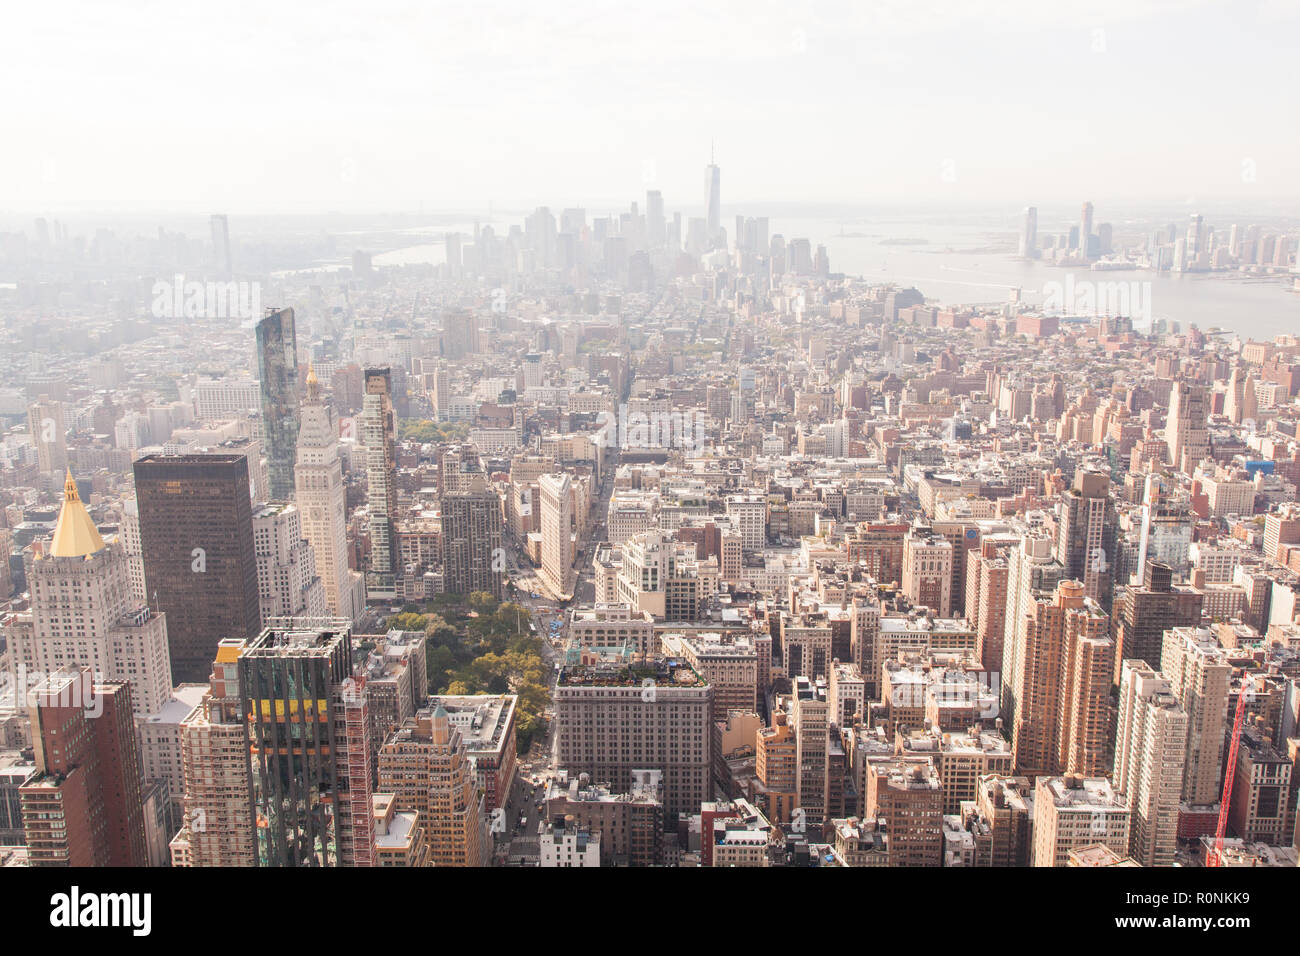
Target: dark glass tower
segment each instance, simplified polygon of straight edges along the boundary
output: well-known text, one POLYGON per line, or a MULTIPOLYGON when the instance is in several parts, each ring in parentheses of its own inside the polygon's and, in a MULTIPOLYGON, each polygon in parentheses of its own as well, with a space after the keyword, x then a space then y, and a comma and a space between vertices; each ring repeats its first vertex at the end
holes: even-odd
POLYGON ((255 637, 261 626, 247 459, 242 455, 148 455, 134 462, 134 471, 147 599, 152 607, 167 614, 172 679, 177 683, 207 681, 220 639, 255 637))
POLYGON ((290 619, 273 621, 238 657, 242 708, 247 720, 250 759, 249 794, 256 825, 257 865, 273 867, 371 866, 374 847, 371 781, 373 757, 364 679, 351 678, 351 634, 347 621, 290 619))

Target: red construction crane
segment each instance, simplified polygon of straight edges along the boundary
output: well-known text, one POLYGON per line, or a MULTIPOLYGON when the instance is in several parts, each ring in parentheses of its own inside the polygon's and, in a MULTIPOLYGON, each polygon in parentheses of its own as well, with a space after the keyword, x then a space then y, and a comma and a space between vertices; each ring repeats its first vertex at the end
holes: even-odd
POLYGON ((1211 868, 1221 866, 1225 835, 1235 775, 1235 770, 1240 739, 1247 702, 1252 699, 1253 678, 1248 674, 1244 676, 1237 701, 1235 717, 1226 766, 1224 783, 1214 845, 1207 858, 1206 865, 1211 868))

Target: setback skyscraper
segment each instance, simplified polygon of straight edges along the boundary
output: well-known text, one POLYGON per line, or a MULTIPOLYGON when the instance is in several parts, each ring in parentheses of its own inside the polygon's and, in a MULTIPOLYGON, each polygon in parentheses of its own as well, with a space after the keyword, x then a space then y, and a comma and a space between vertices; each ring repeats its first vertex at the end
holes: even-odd
POLYGON ((316 569, 324 589, 327 613, 332 617, 355 620, 364 601, 364 590, 358 574, 350 569, 347 556, 346 492, 344 488, 338 438, 338 428, 331 405, 324 399, 314 369, 309 368, 306 381, 307 393, 301 408, 301 426, 298 434, 295 478, 295 499, 301 514, 302 532, 315 554, 316 569))
POLYGON ((171 699, 172 685, 166 617, 135 601, 130 581, 130 560, 119 541, 104 542, 80 498, 76 484, 69 472, 65 487, 65 500, 48 551, 34 553, 28 558, 26 574, 31 597, 30 623, 20 619, 6 629, 13 662, 34 675, 84 667, 110 681, 129 681, 132 685, 132 700, 140 717, 158 711, 171 699))

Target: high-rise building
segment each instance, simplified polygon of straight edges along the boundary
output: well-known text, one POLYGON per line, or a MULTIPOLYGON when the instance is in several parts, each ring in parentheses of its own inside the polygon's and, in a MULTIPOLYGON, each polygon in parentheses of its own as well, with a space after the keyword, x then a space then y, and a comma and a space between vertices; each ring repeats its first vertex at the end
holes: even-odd
POLYGON ((184 825, 172 842, 173 865, 204 867, 256 866, 257 856, 257 833, 250 793, 250 768, 248 730, 240 692, 239 659, 247 643, 244 639, 226 639, 219 643, 210 678, 209 689, 198 706, 182 722, 181 762, 184 781, 184 825))
POLYGON ((1039 595, 1029 607, 1024 632, 1006 651, 1015 661, 1010 687, 1012 722, 1012 744, 1017 773, 1029 776, 1064 772, 1097 774, 1110 764, 1105 755, 1109 744, 1108 711, 1113 645, 1108 633, 1108 618, 1078 581, 1061 581, 1052 595, 1039 595))
POLYGON ((1121 859, 1129 853, 1131 811, 1105 777, 1085 777, 1079 774, 1068 774, 1064 776, 1038 776, 1034 792, 1033 849, 1031 865, 1035 867, 1057 867, 1067 865, 1070 850, 1099 843, 1107 846, 1121 859))
POLYGON ((799 768, 796 739, 789 715, 782 709, 772 714, 771 725, 758 731, 756 742, 755 786, 753 797, 763 808, 769 819, 776 823, 789 823, 798 804, 799 768))
POLYGON ((271 312, 256 325, 256 342, 260 382, 260 397, 264 445, 267 453, 271 498, 277 501, 290 501, 294 491, 294 469, 297 455, 296 446, 299 429, 298 406, 298 374, 294 312, 291 308, 271 312))
POLYGON ((367 368, 364 374, 364 391, 362 411, 359 421, 361 443, 365 451, 367 486, 368 529, 370 538, 369 566, 366 578, 367 593, 373 599, 390 600, 396 596, 397 545, 394 527, 396 504, 396 472, 395 421, 392 400, 392 379, 390 368, 367 368))
POLYGON ((1264 555, 1267 559, 1282 562, 1279 556, 1282 547, 1300 545, 1300 505, 1291 504, 1284 506, 1277 512, 1265 515, 1264 537, 1263 541, 1264 555))
POLYGON ((914 528, 904 539, 902 586, 904 594, 913 605, 930 608, 941 618, 948 618, 952 612, 952 595, 953 571, 955 558, 952 543, 943 536, 914 528))
POLYGON ((1023 537, 1019 544, 1008 550, 1008 576, 1001 684, 1001 713, 1008 726, 1013 726, 1016 698, 1013 692, 1019 681, 1019 650, 1022 654, 1031 612, 1041 592, 1051 593, 1065 576, 1064 566, 1053 557, 1053 541, 1040 533, 1023 537))
POLYGON ((1146 478, 1141 515, 1142 519, 1136 580, 1144 581, 1148 562, 1155 561, 1168 565, 1176 576, 1185 576, 1190 568, 1190 555, 1194 532, 1195 516, 1191 509, 1189 496, 1172 490, 1169 482, 1154 473, 1146 478))
POLYGON ((741 494, 728 496, 726 500, 726 514, 732 518, 734 527, 740 535, 743 551, 760 551, 766 546, 766 502, 762 495, 741 494))
POLYGON ((559 599, 570 598, 573 584, 572 555, 572 499, 571 478, 566 472, 540 476, 537 482, 540 491, 541 557, 541 576, 559 599))
POLYGON ((1056 558, 1064 566, 1067 576, 1083 582, 1086 595, 1108 610, 1112 602, 1118 528, 1118 518, 1115 504, 1110 495, 1110 478, 1105 472, 1080 470, 1076 474, 1062 506, 1056 546, 1056 558))
POLYGON ((125 497, 122 501, 122 515, 119 539, 127 555, 132 600, 141 605, 146 604, 148 599, 145 583, 143 562, 141 551, 138 507, 134 497, 125 497))
POLYGON ((69 472, 65 486, 65 498, 48 551, 30 552, 26 562, 26 577, 31 597, 30 621, 19 620, 7 629, 12 663, 33 675, 86 667, 106 681, 132 683, 132 702, 141 716, 159 711, 170 698, 172 687, 166 616, 134 601, 130 580, 130 561, 119 541, 105 543, 80 499, 77 487, 69 472))
POLYGON ((1225 771, 1235 774, 1228 821, 1230 832, 1249 843, 1258 842, 1276 846, 1291 846, 1294 840, 1297 813, 1292 798, 1291 777, 1294 771, 1294 758, 1278 750, 1263 727, 1248 725, 1242 728, 1235 767, 1228 767, 1225 771))
POLYGON ((241 710, 247 717, 251 766, 249 796, 255 817, 257 865, 267 867, 367 866, 374 865, 374 825, 372 801, 373 754, 365 682, 353 677, 350 621, 277 620, 246 644, 237 661, 241 710))
POLYGON ((259 507, 253 515, 254 544, 258 573, 261 615, 263 620, 279 617, 300 616, 318 618, 326 616, 325 594, 321 578, 315 574, 316 562, 313 548, 303 536, 300 510, 292 504, 275 503, 259 507))
POLYGON ((1183 782, 1188 725, 1187 717, 1167 680, 1142 661, 1123 661, 1113 776, 1115 789, 1126 801, 1132 812, 1129 854, 1143 866, 1173 866, 1177 841, 1178 813, 1183 782))
POLYGON ((28 406, 28 432, 36 449, 38 470, 44 475, 58 474, 68 467, 65 422, 63 404, 42 394, 37 401, 28 406))
POLYGON ((866 769, 865 813, 868 820, 885 821, 888 835, 888 866, 940 866, 942 859, 942 820, 943 788, 931 758, 898 756, 894 759, 868 762, 866 769))
POLYGON ((196 683, 205 681, 221 638, 255 636, 261 625, 256 558, 254 549, 247 460, 244 455, 149 455, 134 462, 135 488, 140 517, 141 548, 150 607, 166 615, 172 677, 176 683, 196 683))
POLYGON ((1186 236, 1186 241, 1185 245, 1188 257, 1194 261, 1199 255, 1202 250, 1205 239, 1204 217, 1200 213, 1190 215, 1186 236))
POLYGON ((1179 379, 1175 382, 1170 394, 1168 414, 1164 434, 1170 453, 1170 461, 1174 468, 1191 475, 1200 461, 1209 455, 1210 450, 1208 429, 1207 425, 1210 407, 1207 389, 1202 385, 1179 379))
POLYGON ((359 575, 349 567, 346 504, 338 439, 338 427, 332 407, 323 397, 314 369, 309 367, 307 377, 307 395, 301 407, 301 424, 297 441, 297 459, 295 471, 295 500, 300 513, 303 534, 312 550, 325 597, 326 611, 331 617, 356 620, 364 603, 364 589, 359 575))
POLYGON ((1008 553, 1019 543, 1010 539, 1005 541, 989 540, 982 541, 980 548, 966 553, 966 618, 977 634, 976 655, 985 670, 1000 672, 1002 667, 1006 622, 1009 570, 1008 553))
POLYGON ((623 661, 570 666, 561 670, 555 692, 557 765, 575 774, 588 773, 593 780, 606 781, 615 791, 630 789, 633 769, 649 767, 663 771, 665 811, 670 814, 695 813, 711 795, 713 687, 681 661, 669 658, 640 663, 629 672, 623 661))
POLYGON ((1033 206, 1028 206, 1023 209, 1021 229, 1019 239, 1018 255, 1022 258, 1037 258, 1038 254, 1037 243, 1037 208, 1033 206))
POLYGON ((1171 690, 1188 716, 1182 795, 1183 802, 1193 806, 1207 806, 1215 802, 1220 795, 1229 685, 1232 669, 1226 654, 1208 628, 1174 627, 1164 632, 1161 670, 1169 682, 1171 690))
POLYGON ((1171 567, 1155 561, 1148 561, 1145 568, 1145 580, 1140 584, 1121 588, 1114 603, 1111 627, 1116 649, 1116 665, 1115 682, 1119 683, 1119 663, 1126 659, 1142 660, 1154 669, 1164 671, 1163 650, 1165 632, 1171 628, 1196 626, 1200 622, 1206 591, 1191 586, 1174 584, 1171 567))
POLYGON ((1091 202, 1086 201, 1082 204, 1079 230, 1078 245, 1081 255, 1089 258, 1089 241, 1093 233, 1092 227, 1093 223, 1093 206, 1091 202))
POLYGON ((705 197, 707 241, 711 245, 716 244, 721 231, 720 194, 720 169, 712 160, 706 168, 705 187, 705 197))
POLYGON ((449 404, 451 400, 450 385, 450 372, 444 363, 440 362, 432 373, 433 385, 430 396, 435 420, 444 422, 448 417, 449 404))
POLYGON ((29 863, 33 867, 147 866, 142 785, 133 718, 130 684, 96 682, 90 667, 50 675, 28 693, 37 774, 18 789, 29 863))
POLYGON ((662 193, 658 190, 648 190, 646 194, 646 237, 648 246, 652 249, 658 249, 665 245, 667 236, 666 223, 662 193))
POLYGON ((441 499, 443 568, 446 592, 467 595, 475 591, 484 591, 503 599, 505 574, 502 534, 501 502, 496 492, 489 490, 442 495, 441 499))
POLYGON ((490 835, 487 831, 484 799, 477 786, 475 770, 460 729, 452 723, 447 710, 439 703, 433 707, 420 710, 414 718, 408 718, 381 748, 378 762, 380 791, 394 795, 398 809, 418 812, 425 825, 433 866, 484 866, 490 854, 490 835))
POLYGON ((1241 424, 1245 421, 1255 419, 1258 414, 1258 403, 1255 390, 1255 380, 1243 366, 1235 366, 1231 374, 1225 398, 1224 414, 1235 424, 1241 424))
POLYGON ((827 821, 828 777, 828 707, 823 688, 816 685, 807 677, 794 678, 790 716, 796 747, 796 759, 798 770, 796 819, 802 810, 802 822, 818 828, 827 821))

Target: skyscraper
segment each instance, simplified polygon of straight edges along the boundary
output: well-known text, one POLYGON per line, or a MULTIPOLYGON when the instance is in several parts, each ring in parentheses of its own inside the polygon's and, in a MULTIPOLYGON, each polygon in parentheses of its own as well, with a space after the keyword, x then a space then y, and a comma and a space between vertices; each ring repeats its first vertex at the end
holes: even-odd
POLYGON ((343 482, 338 440, 338 428, 331 405, 324 400, 314 369, 309 367, 307 378, 307 395, 301 407, 301 425, 298 437, 295 476, 295 499, 301 514, 302 532, 315 555, 315 566, 324 591, 326 610, 331 617, 355 620, 361 609, 357 601, 364 601, 364 591, 357 573, 350 569, 347 556, 346 494, 343 482))
POLYGON ((1014 542, 995 539, 982 541, 980 549, 967 552, 966 595, 966 617, 977 633, 976 656, 986 670, 1000 672, 1002 665, 1006 623, 1009 564, 1007 558, 1014 542))
POLYGON ((1209 400, 1206 388, 1202 385, 1179 379, 1173 386, 1165 429, 1165 439, 1170 451, 1170 461, 1174 468, 1191 475, 1195 467, 1210 451, 1208 430, 1209 400))
POLYGON ((803 820, 810 825, 819 826, 826 822, 828 793, 828 705, 824 695, 808 677, 794 677, 790 719, 795 738, 798 773, 796 785, 796 806, 804 812, 803 820))
POLYGON ((649 190, 646 194, 646 236, 648 246, 652 249, 660 248, 665 245, 667 234, 662 193, 658 190, 649 190))
POLYGON ((1188 725, 1187 716, 1173 692, 1169 681, 1141 661, 1124 661, 1122 670, 1113 778, 1116 791, 1124 797, 1132 811, 1129 854, 1143 866, 1170 866, 1174 864, 1188 725))
POLYGON ((1115 684, 1120 680, 1120 662, 1127 659, 1141 660, 1154 669, 1164 670, 1162 651, 1165 632, 1170 628, 1194 626, 1200 622, 1205 596, 1204 590, 1173 583, 1172 572, 1168 565, 1149 560, 1144 568, 1144 582, 1119 589, 1114 603, 1111 626, 1116 654, 1115 684))
POLYGON ((501 506, 499 497, 493 490, 443 495, 441 501, 443 562, 445 590, 452 593, 467 595, 475 591, 487 591, 500 600, 504 595, 505 568, 503 564, 501 506))
POLYGON ((1052 557, 1052 539, 1042 535, 1028 535, 1008 551, 1008 570, 1001 684, 1001 712, 1008 725, 1012 726, 1017 699, 1013 690, 1017 685, 1022 654, 1031 611, 1041 592, 1051 592, 1065 576, 1064 567, 1052 557))
POLYGON ((256 636, 261 624, 247 461, 244 455, 148 455, 134 463, 135 488, 140 518, 140 537, 147 592, 151 607, 166 614, 173 681, 180 683, 205 681, 221 638, 256 636))
POLYGON ((378 600, 389 600, 396 596, 396 540, 394 532, 394 513, 396 506, 395 422, 392 401, 391 370, 385 367, 365 369, 362 413, 359 420, 361 442, 365 452, 367 484, 368 527, 370 538, 369 569, 366 578, 367 594, 378 600))
POLYGON ((931 533, 928 528, 913 528, 904 539, 903 572, 902 583, 903 592, 913 605, 929 607, 940 617, 950 617, 952 610, 952 593, 954 550, 951 542, 942 535, 931 533))
POLYGON ((299 429, 297 389, 298 380, 294 312, 291 308, 274 311, 258 322, 255 330, 260 380, 260 397, 265 446, 267 450, 268 470, 272 500, 287 501, 293 496, 296 445, 299 429))
POLYGON ((1083 582, 1086 595, 1106 609, 1110 608, 1113 592, 1118 522, 1116 507, 1110 495, 1110 478, 1105 472, 1080 469, 1076 474, 1071 487, 1065 496, 1056 545, 1056 557, 1063 565, 1067 576, 1083 582))
POLYGON ((543 476, 538 479, 541 501, 540 517, 542 540, 542 561, 541 576, 560 599, 570 597, 573 580, 572 565, 572 506, 571 477, 566 473, 561 472, 543 476))
POLYGON ((1015 660, 1013 679, 1009 687, 1013 711, 1012 742, 1016 772, 1028 776, 1056 773, 1098 774, 1107 766, 1106 751, 1109 741, 1107 724, 1113 645, 1107 632, 1108 618, 1091 598, 1086 597, 1081 581, 1061 581, 1052 596, 1042 595, 1031 604, 1023 633, 1007 651, 1015 660))
POLYGON ((706 228, 708 242, 711 246, 717 243, 721 230, 720 195, 720 168, 713 162, 712 157, 710 163, 706 168, 705 186, 706 228))
POLYGON ((1186 237, 1186 248, 1188 258, 1193 261, 1198 257, 1202 250, 1205 237, 1204 218, 1200 213, 1190 214, 1186 237))
POLYGON ((68 465, 66 442, 66 427, 62 403, 42 394, 37 401, 28 407, 28 432, 36 448, 38 468, 41 473, 47 475, 64 471, 68 465))
POLYGON ((1093 213, 1093 206, 1091 202, 1085 201, 1082 205, 1079 231, 1078 244, 1081 255, 1089 258, 1089 242, 1092 235, 1093 213))
POLYGON ((372 866, 375 855, 371 778, 374 766, 364 679, 352 678, 352 647, 349 621, 278 620, 247 644, 237 662, 242 712, 247 716, 251 764, 249 797, 256 819, 258 867, 372 866))
POLYGON ((140 716, 158 712, 171 697, 172 682, 166 615, 152 612, 148 606, 135 603, 130 582, 130 562, 120 542, 104 542, 79 497, 70 471, 65 486, 65 499, 48 552, 36 552, 27 560, 27 581, 31 596, 31 621, 7 628, 13 661, 33 674, 88 667, 108 681, 131 682, 133 703, 140 716))
POLYGON ((258 572, 261 615, 263 620, 278 617, 302 616, 315 618, 324 617, 326 613, 325 596, 322 582, 315 570, 316 561, 311 545, 303 536, 300 510, 291 503, 276 503, 259 507, 253 516, 254 543, 258 572))
POLYGON ((1033 206, 1027 206, 1023 211, 1023 216, 1019 240, 1018 255, 1022 258, 1038 258, 1037 239, 1037 208, 1033 206))
POLYGON ((1208 628, 1174 627, 1164 632, 1161 669, 1188 717, 1182 800, 1193 806, 1207 806, 1219 798, 1229 687, 1232 667, 1225 652, 1208 628))
POLYGON ((142 787, 133 718, 130 685, 116 682, 96 683, 89 667, 51 675, 28 693, 37 774, 18 789, 30 866, 108 866, 137 867, 147 865, 142 787))

